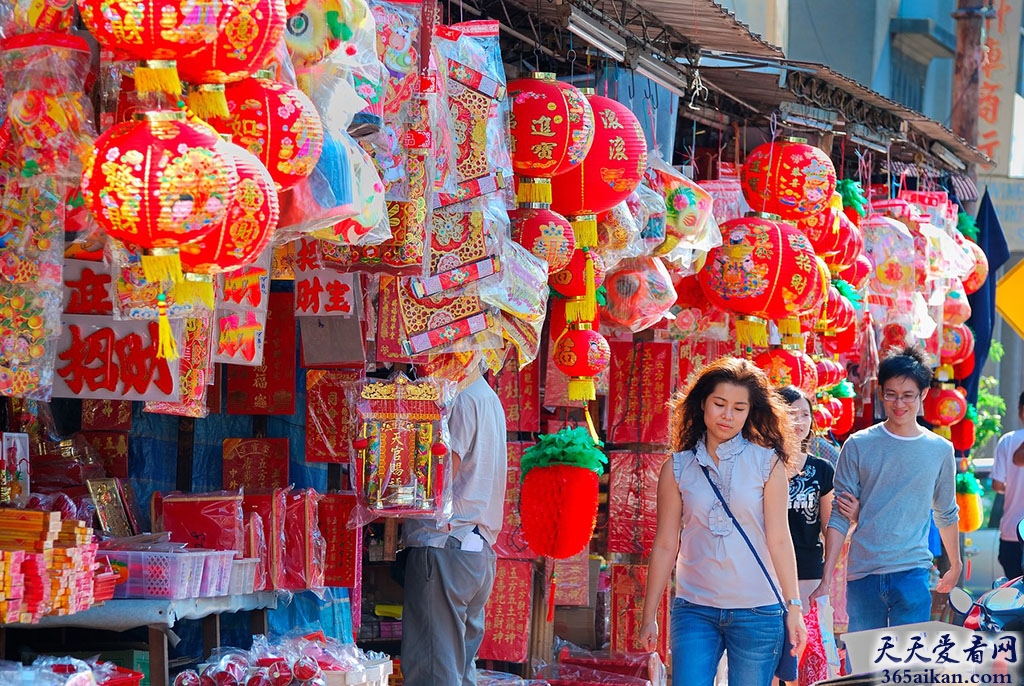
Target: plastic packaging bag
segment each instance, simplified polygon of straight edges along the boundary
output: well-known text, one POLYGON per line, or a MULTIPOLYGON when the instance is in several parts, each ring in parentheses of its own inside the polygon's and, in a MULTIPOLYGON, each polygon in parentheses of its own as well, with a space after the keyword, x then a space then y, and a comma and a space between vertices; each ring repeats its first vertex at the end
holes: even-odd
POLYGON ((622 261, 616 270, 606 278, 607 302, 601 309, 602 321, 624 328, 634 333, 655 325, 670 311, 676 300, 676 294, 671 277, 662 261, 656 257, 645 256, 622 261))
POLYGON ((286 505, 285 528, 284 589, 292 591, 310 589, 321 594, 324 588, 324 568, 326 560, 326 542, 320 530, 319 524, 318 505, 323 496, 319 494, 313 489, 292 490, 288 495, 286 505))
POLYGON ((623 259, 640 256, 644 251, 644 244, 641 227, 627 200, 608 211, 598 215, 598 234, 599 240, 597 251, 605 261, 606 269, 611 270, 623 259))
MULTIPOLYGON (((285 558, 287 553, 286 528, 287 505, 289 489, 276 489, 259 493, 247 492, 243 497, 243 506, 245 513, 258 515, 263 527, 262 536, 255 528, 251 532, 254 549, 259 550, 261 539, 267 549, 265 557, 267 573, 264 586, 255 585, 257 590, 284 589, 286 584, 285 573, 285 558)), ((255 519, 252 526, 256 526, 255 519)))
POLYGON ((605 650, 590 651, 570 643, 556 647, 556 659, 559 664, 579 666, 649 680, 653 686, 667 686, 667 670, 658 653, 615 653, 605 650))
POLYGON ((244 522, 241 492, 222 491, 196 494, 175 492, 164 494, 161 501, 162 529, 170 533, 172 541, 188 544, 198 548, 236 552, 236 558, 241 558, 244 550, 244 522))
POLYGON ((654 250, 656 255, 667 254, 679 245, 697 250, 709 250, 713 245, 714 234, 719 234, 712 212, 713 206, 711 195, 698 185, 657 157, 651 156, 647 177, 652 188, 664 197, 666 214, 666 232, 665 241, 654 250))

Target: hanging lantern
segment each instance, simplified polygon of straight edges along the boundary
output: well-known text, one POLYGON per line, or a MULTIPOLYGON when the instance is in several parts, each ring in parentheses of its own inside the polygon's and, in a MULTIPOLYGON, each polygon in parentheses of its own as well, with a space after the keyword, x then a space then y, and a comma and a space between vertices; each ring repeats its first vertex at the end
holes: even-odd
POLYGON ((569 322, 582 322, 592 320, 596 315, 597 310, 596 299, 596 284, 592 251, 578 248, 573 253, 568 265, 562 270, 549 276, 549 285, 559 294, 568 299, 566 306, 566 317, 569 322))
POLYGON ((508 98, 511 103, 510 129, 512 162, 515 173, 519 175, 517 193, 520 202, 539 202, 548 204, 552 202, 550 178, 567 171, 580 164, 589 152, 593 142, 594 118, 590 104, 580 91, 572 85, 557 81, 554 74, 540 72, 510 82, 507 87, 508 98))
POLYGON ((818 376, 815 362, 797 346, 786 346, 778 348, 771 348, 753 358, 753 363, 766 373, 770 382, 774 387, 779 388, 792 385, 798 387, 810 396, 814 395, 818 386, 818 376))
POLYGON ((827 433, 832 426, 833 418, 829 410, 826 406, 819 404, 815 404, 812 414, 812 418, 815 431, 820 434, 827 433))
POLYGON ((923 405, 924 419, 935 427, 934 431, 948 439, 950 435, 950 426, 962 420, 966 414, 967 408, 967 402, 964 396, 953 384, 945 383, 934 384, 925 397, 923 405))
MULTIPOLYGON (((958 365, 974 355, 975 340, 973 332, 965 323, 952 326, 944 326, 942 332, 942 341, 940 357, 943 365, 958 365)), ((954 370, 954 378, 966 378, 955 376, 956 372, 954 370)))
POLYGON ((832 161, 824 151, 809 145, 801 138, 763 144, 752 151, 741 169, 740 179, 742 192, 749 206, 756 211, 779 215, 783 218, 797 220, 823 212, 828 205, 836 189, 836 172, 832 161))
POLYGON ((838 220, 839 245, 840 249, 825 260, 833 274, 837 274, 853 265, 863 253, 865 248, 865 240, 859 228, 843 213, 839 213, 838 220))
POLYGON ((702 289, 711 303, 722 309, 740 315, 736 322, 740 344, 768 347, 766 320, 781 320, 799 314, 802 303, 819 284, 816 275, 818 268, 814 253, 806 237, 790 224, 756 216, 727 221, 721 225, 723 244, 709 252, 705 265, 698 275, 702 289))
POLYGON ((253 262, 269 243, 278 220, 279 212, 278 195, 269 172, 255 156, 239 146, 221 140, 219 147, 223 155, 234 160, 239 177, 235 195, 224 220, 215 230, 202 239, 181 247, 180 256, 183 270, 189 273, 209 276, 236 270, 253 262))
POLYGON ((968 379, 973 373, 975 369, 976 357, 973 348, 970 355, 969 355, 962 361, 953 365, 953 378, 962 381, 968 379))
MULTIPOLYGON (((976 440, 976 427, 975 420, 971 415, 971 407, 969 406, 966 416, 959 422, 950 427, 951 435, 950 439, 953 445, 955 451, 963 453, 972 449, 976 440)), ((976 411, 974 415, 976 418, 976 411)))
POLYGON ((853 397, 843 397, 837 398, 833 397, 839 404, 839 412, 833 417, 832 430, 836 435, 842 436, 850 433, 853 427, 855 419, 855 406, 853 397))
POLYGON ((817 372, 819 389, 826 389, 837 385, 845 379, 846 375, 846 369, 839 363, 833 360, 827 359, 820 359, 815 363, 817 372))
POLYGON ((963 282, 964 290, 968 295, 976 293, 984 284, 989 274, 989 264, 988 259, 981 247, 972 241, 966 239, 965 243, 973 253, 975 258, 975 265, 969 274, 964 278, 963 282))
POLYGON ((844 296, 836 286, 830 286, 823 312, 822 319, 819 325, 819 330, 826 333, 840 332, 854 326, 856 322, 856 311, 853 305, 846 296, 844 296))
POLYGON ((969 320, 972 312, 963 284, 960 279, 953 277, 950 281, 950 285, 943 304, 943 321, 946 326, 953 326, 963 324, 969 320))
POLYGON ((796 223, 798 229, 807 236, 816 254, 821 258, 825 258, 835 254, 841 250, 838 214, 842 214, 842 201, 840 196, 834 193, 828 204, 821 212, 815 213, 799 219, 796 223))
POLYGON ((849 283, 854 290, 861 291, 867 284, 873 268, 870 259, 863 254, 860 254, 851 265, 847 267, 838 274, 839 278, 849 283))
POLYGON ((547 262, 549 274, 553 274, 566 268, 574 255, 575 247, 575 240, 571 224, 561 215, 546 208, 536 209, 523 206, 509 212, 512 223, 512 238, 535 256, 547 262))
MULTIPOLYGON (((549 319, 549 337, 552 344, 560 338, 570 325, 566 318, 565 311, 567 300, 564 298, 553 296, 550 298, 551 306, 551 313, 549 319)), ((600 329, 600 316, 597 312, 593 319, 585 323, 589 324, 592 330, 597 331, 600 329)))
POLYGON ((857 346, 858 327, 854 325, 841 330, 833 332, 826 332, 821 335, 821 340, 822 346, 826 352, 835 355, 849 354, 855 351, 857 346))
POLYGON ((217 41, 225 5, 219 0, 143 0, 131 3, 112 3, 107 0, 78 0, 78 7, 85 26, 101 45, 118 54, 124 54, 139 62, 134 71, 135 87, 141 93, 160 92, 176 96, 182 90, 174 61, 187 57, 217 41))
POLYGON ((574 401, 587 401, 596 399, 596 391, 593 378, 602 372, 609 363, 611 354, 608 342, 600 333, 591 329, 588 324, 580 324, 566 330, 555 343, 552 354, 556 366, 569 377, 568 398, 574 401))
POLYGON ((227 85, 225 92, 231 119, 213 119, 209 122, 221 133, 230 134, 234 143, 246 149, 260 160, 270 173, 279 191, 289 188, 311 174, 319 159, 323 146, 324 134, 320 117, 310 99, 299 90, 287 84, 262 78, 251 78, 227 85))
POLYGON ((624 105, 612 99, 595 95, 592 91, 585 95, 593 111, 594 119, 593 143, 582 163, 552 179, 552 209, 572 219, 577 216, 595 215, 593 240, 584 243, 591 246, 596 245, 596 214, 609 210, 627 198, 637 187, 643 178, 647 164, 647 147, 645 135, 636 116, 624 105))

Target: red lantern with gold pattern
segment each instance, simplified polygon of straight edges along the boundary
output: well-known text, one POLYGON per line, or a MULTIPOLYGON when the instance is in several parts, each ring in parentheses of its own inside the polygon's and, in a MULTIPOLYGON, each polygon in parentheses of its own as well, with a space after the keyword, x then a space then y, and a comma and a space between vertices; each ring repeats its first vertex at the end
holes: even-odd
POLYGON ((987 257, 981 247, 972 241, 966 239, 965 243, 972 252, 975 258, 975 265, 969 274, 964 278, 963 283, 965 292, 969 295, 977 292, 984 284, 989 274, 989 263, 987 257))
POLYGON ((251 78, 227 85, 225 92, 231 119, 211 119, 210 123, 220 132, 232 135, 232 141, 256 156, 268 170, 279 191, 289 188, 311 174, 317 163, 323 148, 324 134, 319 114, 308 97, 299 90, 287 84, 260 78, 251 78))
POLYGON ((957 365, 967 360, 974 353, 975 341, 973 331, 965 324, 960 324, 953 326, 943 326, 940 358, 942 364, 957 365))
POLYGON ((229 206, 226 218, 219 227, 201 240, 181 247, 180 255, 183 271, 194 274, 211 275, 233 271, 253 262, 269 243, 279 218, 279 202, 277 192, 270 174, 258 159, 240 146, 222 141, 220 146, 224 155, 234 160, 239 177, 234 200, 229 206))
POLYGON ((948 427, 960 421, 965 417, 967 410, 967 402, 962 392, 950 384, 938 384, 930 389, 925 397, 923 405, 923 412, 925 420, 936 427, 948 427))
POLYGON ((512 221, 512 236, 515 241, 527 249, 535 256, 547 262, 549 274, 553 274, 566 268, 573 256, 575 249, 575 240, 571 224, 562 215, 545 208, 536 209, 521 207, 508 213, 512 221))
POLYGON ((850 301, 834 286, 830 286, 824 309, 820 329, 825 332, 836 332, 843 331, 853 326, 856 322, 856 310, 850 301))
POLYGON ((860 291, 867 283, 873 268, 870 259, 862 253, 856 259, 853 264, 847 267, 838 274, 839 278, 850 284, 855 291, 860 291))
POLYGON ((793 350, 784 348, 772 348, 754 357, 753 362, 766 373, 772 385, 776 387, 782 387, 790 385, 798 387, 811 397, 815 394, 818 384, 818 376, 815 362, 800 349, 793 350))
POLYGON ((754 215, 722 223, 721 228, 723 244, 709 251, 704 267, 698 275, 703 292, 715 306, 738 315, 737 330, 741 344, 767 347, 767 332, 764 320, 782 320, 799 314, 809 298, 809 292, 820 287, 816 257, 806 237, 795 226, 754 215))
POLYGON ((593 400, 597 396, 593 378, 602 372, 610 361, 610 347, 606 339, 599 333, 591 329, 586 323, 566 330, 555 343, 552 353, 552 357, 558 369, 570 377, 569 381, 568 396, 570 400, 593 400))
POLYGON ((590 250, 577 248, 573 253, 568 265, 564 269, 549 276, 549 285, 559 294, 568 299, 566 306, 566 315, 569 322, 585 322, 593 319, 596 314, 596 282, 594 269, 593 254, 590 250))
POLYGON ((763 144, 752 151, 741 169, 740 179, 742 192, 749 206, 754 210, 778 215, 785 219, 797 220, 823 212, 827 208, 836 188, 836 172, 832 161, 825 152, 798 139, 763 144))
POLYGON ((833 255, 841 250, 838 215, 842 214, 842 199, 838 194, 833 194, 829 203, 822 211, 802 218, 797 221, 797 227, 808 237, 815 252, 821 258, 833 255))
MULTIPOLYGON (((553 345, 562 335, 571 325, 567 320, 565 310, 567 299, 554 296, 550 297, 551 307, 551 313, 549 319, 549 337, 553 345)), ((596 312, 593 319, 582 323, 589 324, 592 330, 597 331, 600 329, 600 313, 596 312)))
POLYGON ((636 116, 624 105, 610 98, 589 94, 587 98, 594 113, 594 133, 592 147, 581 164, 552 179, 552 208, 564 215, 596 214, 610 209, 624 200, 635 190, 643 178, 647 162, 647 144, 643 130, 636 116))
POLYGON ((865 241, 860 229, 841 211, 838 215, 839 250, 825 259, 832 273, 837 274, 853 265, 859 257, 864 253, 865 241))

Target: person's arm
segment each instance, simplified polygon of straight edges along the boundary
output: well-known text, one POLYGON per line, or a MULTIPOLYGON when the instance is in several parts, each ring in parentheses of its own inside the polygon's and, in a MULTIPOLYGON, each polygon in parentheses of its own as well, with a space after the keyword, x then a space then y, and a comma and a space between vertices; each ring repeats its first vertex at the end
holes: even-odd
POLYGON ((657 527, 648 566, 647 584, 643 608, 640 641, 645 650, 652 652, 656 651, 659 629, 657 622, 657 612, 666 587, 669 581, 679 548, 683 506, 682 499, 673 469, 673 458, 669 457, 663 465, 659 477, 657 501, 657 527))
POLYGON ((943 594, 948 593, 956 586, 963 568, 960 550, 959 528, 956 522, 939 529, 942 542, 951 563, 950 569, 943 575, 937 584, 936 591, 943 594))
POLYGON ((845 534, 834 528, 828 526, 825 538, 825 560, 822 580, 816 589, 810 594, 809 599, 812 603, 819 597, 828 597, 830 593, 833 574, 841 553, 845 539, 845 534))
POLYGON ((951 565, 950 569, 941 577, 935 589, 940 593, 948 593, 956 586, 963 568, 960 551, 958 522, 959 518, 955 491, 956 463, 951 444, 948 453, 940 468, 933 496, 933 506, 934 519, 951 565))
MULTIPOLYGON (((785 464, 779 459, 774 465, 764 488, 764 516, 766 540, 772 564, 779 580, 784 601, 801 598, 799 587, 795 554, 788 522, 788 504, 789 486, 785 464)), ((788 613, 787 622, 791 640, 794 644, 792 650, 793 655, 799 655, 803 652, 807 638, 807 630, 803 620, 801 609, 793 606, 787 606, 788 613)))
POLYGON ((821 496, 819 500, 819 511, 821 535, 823 543, 827 543, 828 522, 832 514, 834 495, 834 490, 821 496))

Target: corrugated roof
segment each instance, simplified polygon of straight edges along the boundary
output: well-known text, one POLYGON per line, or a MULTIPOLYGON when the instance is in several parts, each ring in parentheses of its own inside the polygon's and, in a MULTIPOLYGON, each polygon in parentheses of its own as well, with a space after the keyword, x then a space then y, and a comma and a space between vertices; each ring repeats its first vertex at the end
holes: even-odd
MULTIPOLYGON (((774 58, 783 58, 783 51, 752 32, 747 24, 740 22, 732 12, 712 0, 634 0, 635 4, 648 11, 688 40, 706 50, 727 52, 736 54, 774 58)), ((634 23, 628 27, 634 30, 638 28, 634 23)))

